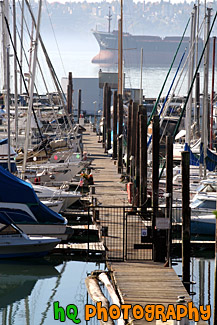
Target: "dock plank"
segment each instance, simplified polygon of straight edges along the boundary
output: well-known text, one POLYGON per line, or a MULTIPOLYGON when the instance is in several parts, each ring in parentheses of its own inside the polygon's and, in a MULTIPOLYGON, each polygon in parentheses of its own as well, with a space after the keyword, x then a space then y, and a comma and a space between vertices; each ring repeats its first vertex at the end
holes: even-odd
MULTIPOLYGON (((151 261, 152 257, 152 249, 135 249, 136 240, 130 241, 130 228, 141 223, 138 227, 138 238, 141 227, 144 227, 144 222, 141 218, 129 217, 129 242, 127 247, 128 253, 128 257, 132 260, 123 262, 111 261, 107 263, 108 267, 112 272, 113 281, 120 295, 123 304, 139 304, 143 306, 147 304, 161 304, 166 307, 170 304, 177 304, 178 296, 185 296, 186 303, 192 301, 178 276, 173 269, 164 267, 162 263, 155 263, 151 261), (139 255, 140 260, 136 262, 131 261, 135 258, 136 259, 139 255), (150 261, 144 260, 149 257, 150 261)), ((126 185, 120 181, 120 174, 117 173, 117 166, 111 158, 105 153, 101 143, 98 143, 98 138, 87 125, 86 131, 83 135, 83 140, 85 151, 87 151, 92 160, 92 164, 93 168, 92 172, 95 186, 95 196, 99 204, 103 206, 129 206, 127 198, 126 185)), ((108 211, 103 211, 100 214, 100 226, 104 226, 108 227, 108 237, 103 237, 104 243, 107 249, 107 255, 109 259, 119 254, 120 258, 123 254, 122 240, 123 238, 123 223, 121 213, 117 214, 115 219, 111 219, 108 211), (117 237, 114 245, 114 233, 117 237)), ((143 319, 134 321, 133 324, 162 324, 159 320, 151 322, 147 322, 143 319)), ((163 324, 174 324, 169 321, 163 324)))

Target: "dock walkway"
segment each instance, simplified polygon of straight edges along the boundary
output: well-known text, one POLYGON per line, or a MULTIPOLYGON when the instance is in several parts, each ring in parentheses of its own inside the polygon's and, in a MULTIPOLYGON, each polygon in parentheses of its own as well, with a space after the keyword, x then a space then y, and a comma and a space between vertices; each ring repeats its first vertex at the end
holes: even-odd
MULTIPOLYGON (((140 259, 139 261, 127 261, 123 262, 109 261, 108 264, 109 269, 113 271, 114 280, 123 304, 139 304, 144 307, 147 304, 161 304, 166 307, 170 304, 177 304, 178 296, 184 296, 187 303, 191 300, 181 281, 173 269, 164 267, 162 264, 140 259)), ((121 183, 120 176, 117 172, 117 167, 112 159, 105 153, 101 143, 98 143, 98 137, 87 124, 86 131, 83 135, 84 151, 87 151, 89 157, 93 159, 92 164, 93 169, 92 174, 94 179, 95 189, 95 196, 99 204, 103 206, 118 205, 116 206, 128 205, 127 197, 127 193, 125 189, 126 184, 121 183)), ((122 233, 121 227, 122 221, 117 225, 117 218, 116 224, 112 224, 109 216, 100 215, 100 225, 108 226, 108 232, 111 236, 113 227, 120 227, 120 244, 122 233)), ((112 242, 109 238, 113 236, 106 237, 106 245, 108 253, 114 249, 112 242)), ((160 324, 160 321, 147 322, 143 319, 134 321, 135 324, 160 324)), ((119 247, 121 253, 122 247, 119 247)), ((170 321, 166 324, 172 324, 170 321)))

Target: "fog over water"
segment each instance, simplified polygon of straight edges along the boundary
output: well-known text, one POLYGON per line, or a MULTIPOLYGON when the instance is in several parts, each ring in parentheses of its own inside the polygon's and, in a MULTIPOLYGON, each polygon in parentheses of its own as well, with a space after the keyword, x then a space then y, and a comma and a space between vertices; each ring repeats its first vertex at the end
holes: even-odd
MULTIPOLYGON (((98 73, 100 68, 104 71, 117 72, 117 64, 112 66, 101 66, 91 63, 92 58, 99 53, 99 47, 97 42, 92 34, 88 33, 87 35, 81 35, 78 39, 74 34, 70 37, 56 37, 57 43, 54 39, 46 37, 43 38, 48 53, 60 82, 62 77, 68 76, 68 72, 72 72, 73 77, 98 77, 98 73)), ((142 80, 143 94, 147 97, 157 97, 163 84, 169 69, 169 67, 153 67, 143 67, 142 74, 142 80)), ((140 88, 140 81, 141 75, 139 63, 137 67, 125 66, 124 70, 125 76, 125 86, 129 88, 140 88)), ((176 95, 187 95, 188 88, 187 73, 187 69, 185 69, 175 92, 176 95)), ((54 86, 51 79, 43 54, 39 50, 39 55, 40 61, 45 72, 47 82, 49 86, 49 89, 54 90, 54 86)), ((177 67, 173 67, 170 73, 167 83, 163 92, 165 96, 175 75, 177 67)), ((200 69, 201 75, 200 81, 201 93, 203 89, 203 65, 200 69)), ((211 68, 210 71, 209 92, 211 89, 211 68)), ((39 88, 43 93, 43 84, 39 83, 39 88)), ((176 80, 178 79, 179 75, 178 73, 176 80)), ((182 69, 180 68, 179 73, 180 73, 182 69)), ((174 87, 176 82, 175 80, 174 87)))

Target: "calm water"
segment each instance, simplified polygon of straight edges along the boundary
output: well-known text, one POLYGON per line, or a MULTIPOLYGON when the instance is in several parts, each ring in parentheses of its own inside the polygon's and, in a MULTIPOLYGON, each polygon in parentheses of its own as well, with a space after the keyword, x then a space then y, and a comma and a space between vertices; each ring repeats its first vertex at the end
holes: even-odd
MULTIPOLYGON (((68 76, 68 72, 72 72, 73 77, 98 77, 98 73, 100 68, 104 71, 117 72, 117 65, 111 66, 101 66, 91 63, 92 58, 99 52, 99 47, 94 37, 90 34, 85 38, 77 39, 71 38, 70 40, 65 38, 57 38, 57 45, 53 37, 44 38, 44 42, 57 75, 60 81, 64 77, 68 76)), ((142 82, 143 94, 147 97, 156 97, 158 96, 169 69, 169 65, 168 67, 143 67, 142 76, 142 82)), ((125 86, 131 88, 140 88, 140 81, 141 75, 139 66, 137 67, 124 67, 125 79, 125 86)), ((55 89, 42 51, 39 48, 39 60, 46 79, 47 86, 50 92, 55 90, 55 89)), ((182 96, 187 94, 188 87, 187 74, 187 69, 184 70, 174 94, 182 96)), ((164 89, 163 94, 165 96, 169 89, 176 72, 177 68, 172 68, 170 75, 164 89)), ((39 94, 45 92, 45 86, 38 72, 36 79, 39 94)), ((203 89, 203 68, 200 69, 201 75, 200 81, 201 93, 203 89)), ((182 67, 181 67, 173 86, 175 86, 180 74, 182 67)), ((209 92, 211 88, 211 68, 210 73, 209 92)), ((13 81, 10 86, 13 88, 13 81)), ((217 80, 215 84, 217 85, 217 80)))
MULTIPOLYGON (((191 280, 194 284, 191 285, 190 290, 192 294, 191 297, 194 304, 198 309, 200 305, 207 305, 211 304, 211 311, 213 307, 214 295, 214 277, 215 261, 213 252, 208 252, 206 253, 202 252, 197 254, 201 257, 191 257, 191 280)), ((174 264, 173 268, 176 270, 177 275, 181 277, 182 273, 182 266, 181 259, 173 260, 174 264)), ((211 314, 211 318, 208 323, 212 325, 213 319, 211 314)), ((191 324, 195 324, 192 321, 191 324)))
MULTIPOLYGON (((22 325, 26 324, 37 325, 42 325, 60 324, 60 321, 54 320, 53 311, 53 302, 59 301, 59 305, 65 308, 70 304, 75 304, 78 308, 78 316, 81 320, 81 324, 85 324, 84 317, 84 306, 87 302, 92 303, 88 297, 85 284, 85 279, 91 271, 99 269, 104 271, 105 266, 93 263, 78 262, 72 261, 61 263, 55 266, 47 264, 42 264, 42 260, 36 260, 36 262, 10 262, 0 263, 0 324, 7 325, 22 325)), ((66 319, 65 324, 72 324, 72 320, 66 319)), ((98 324, 94 318, 89 324, 98 324)))

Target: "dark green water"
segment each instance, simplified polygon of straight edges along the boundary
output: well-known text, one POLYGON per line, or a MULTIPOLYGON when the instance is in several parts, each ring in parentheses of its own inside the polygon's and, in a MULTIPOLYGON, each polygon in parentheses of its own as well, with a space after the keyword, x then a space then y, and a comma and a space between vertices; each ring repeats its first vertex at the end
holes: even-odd
MULTIPOLYGON (((76 305, 78 309, 78 314, 77 318, 80 318, 82 324, 86 324, 84 317, 84 307, 87 302, 93 304, 89 297, 88 299, 85 283, 85 278, 91 271, 99 269, 104 270, 104 264, 100 264, 80 262, 73 261, 63 262, 56 266, 49 264, 41 263, 41 260, 36 261, 24 262, 10 262, 0 263, 0 324, 5 325, 33 325, 74 324, 74 322, 66 317, 65 323, 58 320, 54 320, 53 307, 54 302, 59 301, 59 306, 65 307, 70 304, 76 305)), ((92 319, 88 324, 97 324, 97 319, 92 319)))

